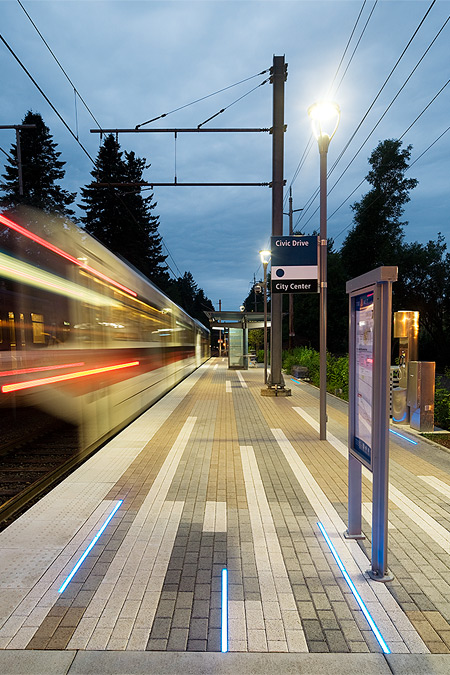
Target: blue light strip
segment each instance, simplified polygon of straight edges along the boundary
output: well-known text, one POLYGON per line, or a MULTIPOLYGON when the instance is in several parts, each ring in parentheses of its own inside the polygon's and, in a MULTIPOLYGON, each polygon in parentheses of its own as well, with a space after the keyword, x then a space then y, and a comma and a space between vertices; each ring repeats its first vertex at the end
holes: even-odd
POLYGON ((374 633, 374 634, 384 653, 389 654, 391 653, 379 630, 374 621, 362 599, 349 575, 342 562, 336 550, 324 528, 321 522, 317 522, 318 525, 339 567, 356 600, 374 633))
POLYGON ((122 504, 124 500, 119 500, 105 522, 101 528, 80 558, 58 591, 60 594, 64 591, 74 576, 85 559, 96 543, 119 508, 122 504))
POLYGON ((291 376, 291 381, 293 381, 297 383, 297 384, 301 384, 302 383, 298 380, 292 377, 291 376))
POLYGON ((418 443, 399 433, 391 429, 389 429, 390 432, 411 443, 417 445, 418 443))
POLYGON ((221 608, 221 652, 228 652, 228 592, 227 588, 228 578, 228 572, 225 567, 222 571, 222 585, 221 608))

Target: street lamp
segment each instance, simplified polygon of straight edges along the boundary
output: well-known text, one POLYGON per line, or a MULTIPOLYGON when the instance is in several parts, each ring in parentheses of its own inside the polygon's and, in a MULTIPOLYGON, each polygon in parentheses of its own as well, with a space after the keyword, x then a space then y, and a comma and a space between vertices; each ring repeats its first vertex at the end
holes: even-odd
POLYGON ((326 375, 327 325, 327 155, 329 144, 337 129, 340 118, 340 107, 335 103, 324 101, 313 104, 308 109, 308 114, 312 122, 313 132, 318 142, 320 158, 320 277, 320 403, 320 440, 326 440, 326 385, 327 379, 326 375))
POLYGON ((264 272, 264 384, 267 384, 267 365, 268 361, 267 354, 268 351, 267 346, 267 267, 270 260, 271 255, 271 251, 265 250, 261 250, 259 253, 264 272))

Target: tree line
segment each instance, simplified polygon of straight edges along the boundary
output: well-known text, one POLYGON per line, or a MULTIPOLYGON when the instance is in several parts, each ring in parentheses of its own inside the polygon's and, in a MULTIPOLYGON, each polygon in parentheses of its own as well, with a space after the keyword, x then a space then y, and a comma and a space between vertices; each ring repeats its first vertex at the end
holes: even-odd
POLYGON ((100 148, 91 174, 92 180, 80 190, 82 203, 77 204, 84 214, 78 219, 73 208, 77 195, 64 189, 60 184, 65 175, 64 163, 48 127, 39 113, 28 111, 21 124, 36 126, 21 130, 21 164, 23 189, 21 194, 16 144, 12 144, 2 177, 0 207, 12 216, 17 208, 22 205, 34 207, 48 214, 56 214, 69 218, 77 223, 113 252, 123 258, 154 283, 176 303, 205 325, 210 326, 203 310, 214 310, 213 306, 202 289, 198 287, 189 271, 178 277, 171 277, 159 230, 159 218, 155 210, 157 205, 152 192, 146 194, 142 185, 144 169, 148 168, 147 159, 138 157, 134 152, 123 152, 117 139, 111 133, 105 137, 100 148))
MULTIPOLYGON (((368 159, 370 168, 366 177, 371 189, 359 200, 352 205, 353 223, 340 250, 336 250, 333 240, 328 240, 328 350, 338 356, 348 351, 348 297, 345 290, 346 281, 381 266, 398 266, 398 281, 393 284, 393 311, 416 310, 420 312, 419 359, 435 361, 441 370, 450 365, 450 258, 444 236, 440 232, 425 244, 405 241, 405 232, 408 222, 402 219, 405 207, 411 198, 410 193, 418 184, 417 179, 405 177, 410 165, 412 146, 403 147, 400 140, 388 139, 380 142, 368 159)), ((307 346, 319 350, 319 295, 296 295, 294 297, 294 346, 307 346)), ((252 290, 244 302, 248 311, 262 310, 261 295, 256 300, 252 290)), ((286 295, 284 311, 288 311, 286 295)))

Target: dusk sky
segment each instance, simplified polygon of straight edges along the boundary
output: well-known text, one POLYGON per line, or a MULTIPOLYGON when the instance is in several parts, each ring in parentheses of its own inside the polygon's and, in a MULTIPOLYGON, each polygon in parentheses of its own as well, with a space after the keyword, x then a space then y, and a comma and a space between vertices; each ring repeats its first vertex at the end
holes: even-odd
MULTIPOLYGON (((400 138, 405 146, 412 144, 412 166, 407 175, 420 181, 405 211, 406 240, 425 243, 442 231, 449 244, 450 178, 450 73, 450 3, 446 0, 277 0, 163 0, 0 0, 0 34, 95 160, 100 136, 89 131, 97 126, 22 8, 26 10, 102 128, 129 128, 178 108, 184 108, 146 127, 195 127, 223 108, 228 108, 206 127, 270 127, 272 123, 272 84, 259 85, 269 74, 257 75, 272 66, 273 55, 285 55, 287 61, 285 159, 286 198, 292 183, 295 209, 305 209, 293 219, 298 232, 309 234, 319 227, 318 197, 312 198, 319 184, 319 158, 317 143, 310 143, 311 131, 306 108, 327 95, 341 107, 341 122, 329 150, 328 233, 339 249, 352 223, 351 205, 367 191, 368 157, 381 139, 400 138), (187 107, 183 106, 240 82, 235 86, 187 107)), ((171 255, 167 261, 176 276, 188 270, 217 308, 236 310, 247 295, 254 275, 261 278, 258 251, 268 246, 271 229, 271 190, 267 187, 154 187, 161 233, 171 255)), ((271 137, 267 134, 179 134, 176 146, 176 174, 179 182, 270 182, 271 178, 271 137)), ((77 192, 90 181, 91 162, 3 42, 0 42, 0 125, 19 124, 28 110, 41 113, 66 163, 65 189, 77 192)), ((122 147, 147 159, 146 181, 173 182, 175 171, 175 147, 173 134, 129 134, 118 137, 122 147)), ((7 153, 15 139, 13 131, 0 130, 0 148, 7 153)), ((0 170, 7 159, 1 152, 0 170)), ((288 234, 288 217, 283 219, 288 234)))

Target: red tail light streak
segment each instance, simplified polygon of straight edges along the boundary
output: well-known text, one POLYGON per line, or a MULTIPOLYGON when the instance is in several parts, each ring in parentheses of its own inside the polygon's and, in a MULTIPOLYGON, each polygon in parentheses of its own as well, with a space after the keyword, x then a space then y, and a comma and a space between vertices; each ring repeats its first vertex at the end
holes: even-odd
POLYGON ((137 366, 141 362, 136 361, 82 371, 54 376, 23 382, 2 385, 1 389, 2 393, 8 393, 50 384, 76 379, 89 376, 118 370, 137 366))
POLYGON ((85 362, 76 362, 78 363, 60 364, 62 365, 45 366, 23 369, 18 369, 7 371, 0 371, 0 377, 4 377, 9 376, 26 374, 36 372, 48 371, 53 370, 69 368, 78 367, 85 365, 85 362))
POLYGON ((129 289, 123 285, 117 282, 74 257, 35 234, 11 220, 0 214, 0 223, 37 243, 90 273, 132 296, 137 298, 137 293, 129 289))

